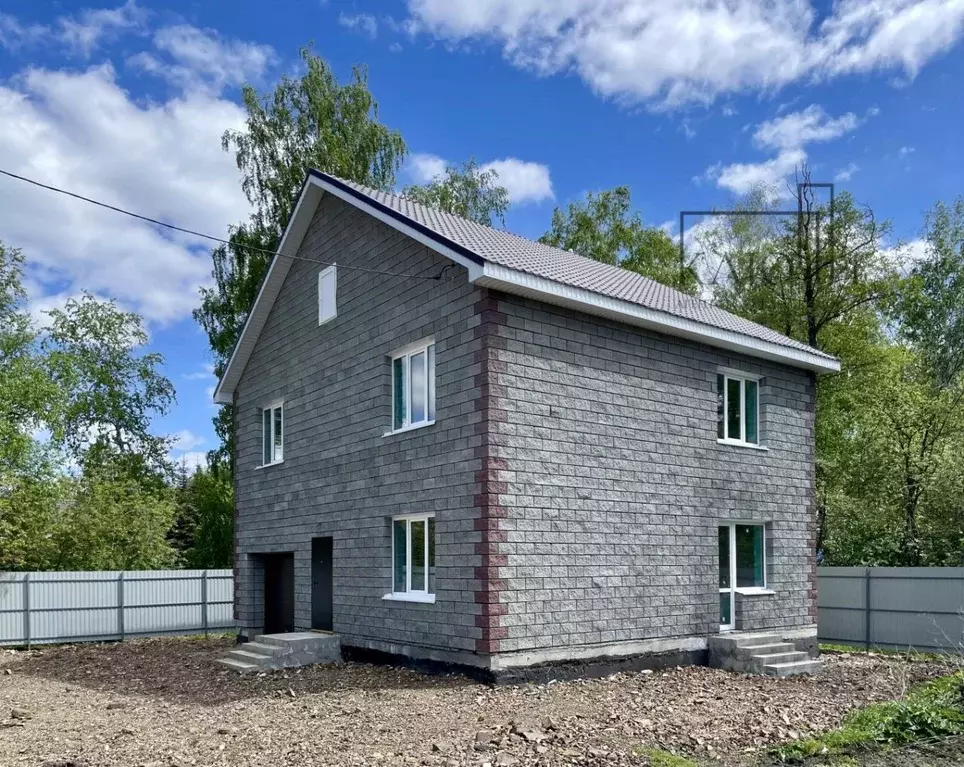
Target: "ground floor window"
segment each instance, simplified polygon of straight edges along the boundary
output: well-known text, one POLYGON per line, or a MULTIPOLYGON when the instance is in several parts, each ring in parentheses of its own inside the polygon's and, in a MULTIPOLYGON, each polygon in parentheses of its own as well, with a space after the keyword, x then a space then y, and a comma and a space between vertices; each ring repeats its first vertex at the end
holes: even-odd
POLYGON ((435 516, 426 514, 395 517, 392 522, 393 595, 404 596, 433 595, 435 591, 435 516))
POLYGON ((721 628, 732 628, 734 624, 733 610, 734 606, 734 594, 738 592, 750 593, 766 589, 766 530, 763 524, 733 522, 719 526, 718 536, 719 554, 719 579, 721 622, 721 628))

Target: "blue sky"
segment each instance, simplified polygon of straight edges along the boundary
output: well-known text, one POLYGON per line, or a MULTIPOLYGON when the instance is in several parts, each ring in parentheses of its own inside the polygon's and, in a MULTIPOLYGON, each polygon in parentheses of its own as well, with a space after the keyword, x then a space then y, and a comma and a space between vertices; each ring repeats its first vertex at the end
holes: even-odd
MULTIPOLYGON (((310 40, 343 79, 354 64, 367 64, 383 122, 400 131, 412 152, 399 183, 423 180, 449 160, 492 163, 513 197, 507 228, 533 238, 546 230, 553 209, 594 191, 625 183, 648 224, 673 226, 681 209, 723 206, 759 182, 779 184, 805 159, 816 181, 834 181, 895 226, 889 245, 918 238, 924 210, 962 193, 964 102, 955 97, 964 69, 964 4, 959 0, 794 0, 707 2, 696 0, 434 0, 291 2, 192 2, 97 4, 8 0, 0 13, 0 167, 220 237, 248 212, 232 159, 220 149, 219 134, 243 120, 237 99, 243 81, 268 89, 282 72, 297 72, 297 48, 310 40)), ((28 287, 36 316, 85 289, 116 300, 146 316, 152 341, 178 391, 178 405, 156 428, 180 437, 175 455, 194 460, 213 446, 210 361, 204 336, 189 316, 199 289, 210 277, 206 245, 0 178, 0 240, 23 248, 30 263, 28 287)))

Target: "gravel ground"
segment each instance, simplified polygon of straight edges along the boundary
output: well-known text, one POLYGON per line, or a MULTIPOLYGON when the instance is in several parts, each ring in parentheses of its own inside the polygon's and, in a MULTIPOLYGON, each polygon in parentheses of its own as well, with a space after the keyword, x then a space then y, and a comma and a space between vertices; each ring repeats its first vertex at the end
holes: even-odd
POLYGON ((19 652, 0 651, 0 764, 4 767, 135 767, 330 765, 438 765, 442 767, 493 765, 647 765, 642 749, 660 747, 703 760, 742 761, 755 750, 808 733, 834 728, 851 707, 899 696, 908 684, 942 673, 940 665, 858 654, 827 656, 825 671, 819 677, 779 680, 690 667, 652 673, 624 674, 596 680, 491 688, 454 675, 428 676, 410 670, 355 664, 339 664, 247 677, 219 668, 213 661, 232 647, 231 639, 143 639, 113 645, 78 645, 19 652))

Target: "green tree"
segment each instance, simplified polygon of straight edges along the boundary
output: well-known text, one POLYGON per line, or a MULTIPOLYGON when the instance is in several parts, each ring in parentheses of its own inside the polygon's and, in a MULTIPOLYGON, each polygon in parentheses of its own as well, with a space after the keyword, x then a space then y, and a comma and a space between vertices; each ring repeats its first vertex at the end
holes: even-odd
POLYGON ((175 398, 174 386, 160 371, 164 359, 159 354, 142 352, 148 340, 140 316, 122 310, 112 301, 100 301, 85 292, 80 299, 69 299, 64 308, 49 311, 52 324, 42 345, 47 369, 58 390, 58 400, 49 420, 54 444, 65 449, 79 465, 109 455, 124 456, 129 466, 151 471, 165 471, 170 440, 151 432, 151 418, 167 413, 175 398))
POLYGON ((57 390, 38 355, 36 347, 37 335, 26 307, 26 295, 22 286, 24 261, 21 251, 7 248, 0 241, 0 479, 29 459, 33 444, 31 432, 40 426, 48 415, 57 390))
MULTIPOLYGON (((901 550, 904 565, 922 564, 925 546, 920 533, 921 512, 927 513, 929 502, 934 501, 932 487, 942 470, 964 447, 964 197, 951 205, 938 203, 928 215, 925 227, 926 252, 924 257, 916 262, 895 303, 898 336, 912 355, 890 385, 900 387, 906 396, 893 399, 883 414, 893 435, 901 480, 900 497, 903 513, 901 550)), ((959 539, 964 533, 959 527, 950 534, 959 539)))
MULTIPOLYGON (((245 86, 242 95, 247 120, 244 129, 225 131, 221 142, 225 151, 234 151, 244 192, 254 209, 250 220, 235 227, 230 236, 230 244, 212 251, 214 287, 201 290, 201 305, 193 314, 208 335, 215 362, 215 374, 221 376, 242 329, 270 260, 287 224, 308 169, 314 168, 379 189, 391 188, 406 151, 401 135, 379 122, 377 104, 368 87, 366 69, 357 66, 346 84, 338 83, 328 63, 306 48, 300 51, 305 70, 301 77, 284 76, 271 93, 261 95, 252 86, 245 86)), ((223 406, 213 424, 222 444, 212 457, 232 469, 233 418, 230 406, 223 406)))
POLYGON ((64 473, 57 455, 44 445, 33 442, 19 459, 15 467, 7 467, 0 478, 0 571, 22 571, 55 569, 59 556, 59 540, 56 534, 62 519, 65 499, 69 496, 72 479, 64 473))
POLYGON ((407 186, 401 194, 419 203, 466 218, 484 225, 491 226, 497 221, 504 226, 504 217, 509 205, 508 190, 498 184, 498 173, 493 169, 481 170, 473 157, 460 166, 447 166, 443 175, 437 176, 424 185, 407 186))
MULTIPOLYGON (((877 222, 871 210, 859 207, 848 192, 838 195, 832 212, 826 204, 817 204, 813 189, 805 186, 801 215, 784 217, 772 224, 753 216, 733 215, 703 234, 700 249, 721 259, 711 285, 715 304, 770 327, 820 350, 827 350, 822 334, 828 328, 845 323, 862 310, 874 312, 893 295, 898 281, 898 265, 890 252, 880 249, 880 241, 891 230, 888 222, 877 222)), ((758 189, 738 206, 751 210, 779 205, 758 189)))
POLYGON ((106 461, 85 467, 83 474, 73 481, 70 496, 63 502, 59 520, 52 532, 57 551, 54 569, 73 570, 119 570, 160 569, 172 566, 175 562, 175 554, 166 537, 175 515, 174 490, 161 482, 151 486, 130 473, 125 462, 106 461))
POLYGON ((182 548, 182 562, 190 568, 207 568, 230 567, 233 562, 233 490, 230 482, 222 473, 199 467, 185 482, 179 493, 178 508, 178 526, 186 535, 187 545, 182 548))
POLYGON ((571 203, 566 210, 557 207, 553 212, 550 230, 538 239, 542 243, 566 250, 570 250, 603 263, 620 266, 687 293, 695 294, 700 286, 694 265, 681 262, 679 250, 663 229, 644 226, 640 212, 632 210, 630 190, 625 185, 599 193, 588 192, 584 202, 571 203))

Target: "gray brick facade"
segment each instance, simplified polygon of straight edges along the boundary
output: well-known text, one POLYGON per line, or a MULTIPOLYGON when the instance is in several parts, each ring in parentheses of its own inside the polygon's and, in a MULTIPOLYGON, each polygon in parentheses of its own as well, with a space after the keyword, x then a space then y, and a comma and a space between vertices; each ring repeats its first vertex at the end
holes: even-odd
POLYGON ((740 597, 736 611, 745 628, 805 629, 813 625, 813 374, 538 302, 472 287, 464 269, 333 196, 324 196, 299 252, 301 259, 338 263, 337 318, 319 327, 317 319, 317 262, 299 260, 293 264, 236 389, 237 618, 244 632, 261 629, 263 583, 256 554, 294 552, 296 629, 310 628, 311 537, 334 537, 334 629, 347 645, 494 667, 651 649, 694 648, 719 629, 717 530, 721 520, 755 520, 768 525, 768 594, 740 597), (436 603, 418 604, 383 600, 391 585, 390 519, 394 514, 436 513, 436 603), (391 436, 391 351, 431 335, 436 343, 436 424, 391 436), (716 437, 716 374, 720 365, 761 376, 761 450, 719 443, 716 437), (285 411, 284 463, 261 468, 261 406, 283 398, 285 411), (385 276, 353 267, 415 277, 385 276))

